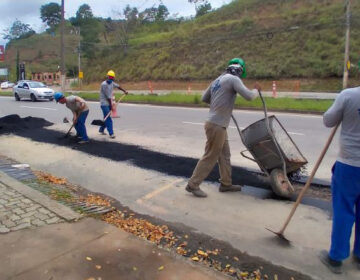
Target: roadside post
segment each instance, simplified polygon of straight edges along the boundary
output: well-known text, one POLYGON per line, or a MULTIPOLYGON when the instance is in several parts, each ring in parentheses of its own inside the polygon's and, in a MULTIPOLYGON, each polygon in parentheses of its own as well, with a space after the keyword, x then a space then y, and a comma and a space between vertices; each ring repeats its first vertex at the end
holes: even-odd
POLYGON ((272 90, 273 98, 277 98, 277 88, 276 81, 273 81, 272 88, 272 90))
POLYGON ((151 81, 148 81, 148 87, 151 95, 154 94, 153 91, 153 86, 151 81))

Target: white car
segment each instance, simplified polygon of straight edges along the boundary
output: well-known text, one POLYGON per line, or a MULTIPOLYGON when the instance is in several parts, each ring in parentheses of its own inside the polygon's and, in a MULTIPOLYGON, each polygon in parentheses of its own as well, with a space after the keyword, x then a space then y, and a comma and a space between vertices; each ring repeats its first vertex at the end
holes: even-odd
POLYGON ((2 89, 6 89, 11 88, 16 84, 6 81, 2 83, 1 82, 0 88, 2 89))
POLYGON ((47 100, 52 101, 54 98, 54 90, 51 89, 47 87, 47 86, 40 82, 27 80, 21 80, 23 81, 19 81, 17 85, 13 87, 13 93, 16 101, 20 101, 22 99, 30 99, 34 102, 38 100, 47 100))

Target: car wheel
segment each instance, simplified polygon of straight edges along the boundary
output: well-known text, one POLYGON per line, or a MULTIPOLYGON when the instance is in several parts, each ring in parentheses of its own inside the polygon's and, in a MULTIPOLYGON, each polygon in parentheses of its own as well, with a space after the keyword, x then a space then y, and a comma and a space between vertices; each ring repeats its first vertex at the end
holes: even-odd
POLYGON ((32 102, 36 102, 37 100, 34 94, 30 94, 32 95, 30 97, 32 102))
POLYGON ((15 95, 15 99, 16 101, 20 101, 21 100, 18 94, 16 92, 15 95))

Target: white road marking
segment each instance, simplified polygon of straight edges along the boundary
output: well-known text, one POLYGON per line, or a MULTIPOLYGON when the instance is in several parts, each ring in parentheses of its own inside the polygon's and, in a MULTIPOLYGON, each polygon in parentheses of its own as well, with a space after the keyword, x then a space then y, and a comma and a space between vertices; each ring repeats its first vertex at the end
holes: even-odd
POLYGON ((23 108, 35 109, 46 110, 57 111, 57 109, 50 108, 44 107, 38 107, 24 106, 19 106, 23 108))
MULTIPOLYGON (((188 122, 183 121, 182 123, 185 124, 196 125, 203 126, 204 124, 204 123, 188 122)), ((288 134, 300 136, 305 136, 305 134, 294 132, 288 132, 288 134)), ((236 128, 235 126, 229 126, 229 128, 233 129, 237 129, 236 128)), ((240 129, 244 129, 244 127, 240 127, 240 129)))

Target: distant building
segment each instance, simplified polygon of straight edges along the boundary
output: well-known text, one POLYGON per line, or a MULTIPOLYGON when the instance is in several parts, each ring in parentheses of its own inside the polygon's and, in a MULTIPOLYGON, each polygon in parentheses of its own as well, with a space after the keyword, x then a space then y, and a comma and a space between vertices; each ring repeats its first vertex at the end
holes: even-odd
POLYGON ((32 80, 42 82, 48 84, 46 85, 60 84, 60 72, 43 72, 39 73, 32 73, 32 80))

